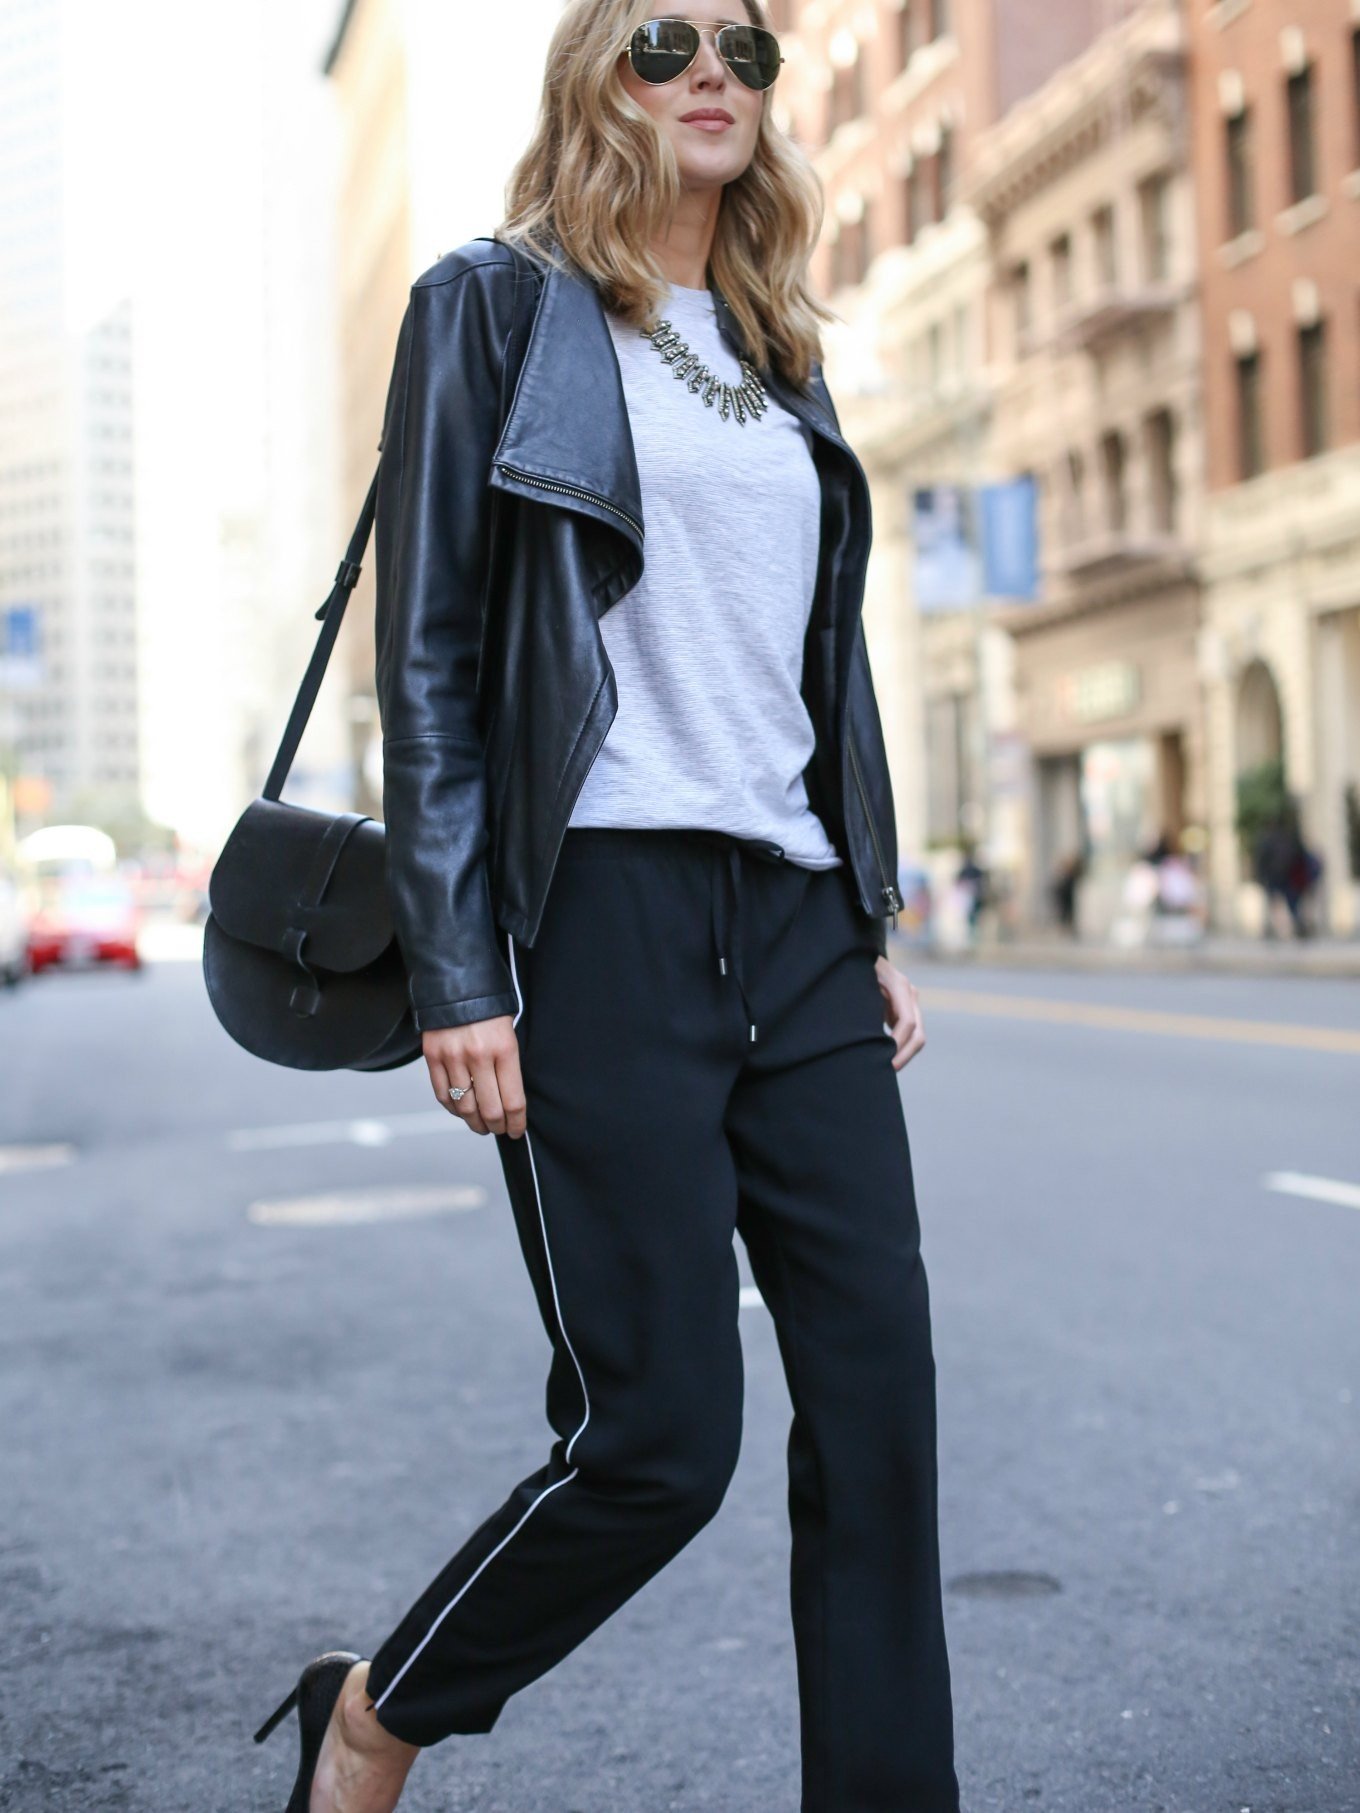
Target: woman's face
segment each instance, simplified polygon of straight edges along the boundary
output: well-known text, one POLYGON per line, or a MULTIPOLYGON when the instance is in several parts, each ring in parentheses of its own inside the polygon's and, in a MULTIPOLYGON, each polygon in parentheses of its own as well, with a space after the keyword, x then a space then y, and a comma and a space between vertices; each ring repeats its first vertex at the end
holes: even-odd
POLYGON ((717 189, 742 174, 753 156, 764 99, 763 93, 748 87, 731 73, 717 52, 714 33, 720 24, 751 24, 739 0, 680 0, 679 5, 654 0, 649 18, 682 18, 702 28, 699 53, 683 74, 668 83, 655 85, 643 82, 633 70, 626 51, 619 59, 620 76, 627 93, 652 117, 674 146, 682 183, 689 189, 717 189), (716 113, 726 121, 700 123, 695 116, 716 113))

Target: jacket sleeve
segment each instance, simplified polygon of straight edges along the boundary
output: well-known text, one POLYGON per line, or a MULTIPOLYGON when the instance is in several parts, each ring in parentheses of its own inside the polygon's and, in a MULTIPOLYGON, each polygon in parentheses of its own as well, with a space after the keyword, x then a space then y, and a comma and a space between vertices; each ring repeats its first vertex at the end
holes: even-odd
POLYGON ((873 928, 873 944, 878 954, 886 957, 888 953, 887 946, 888 927, 889 921, 887 917, 875 915, 871 921, 873 928))
POLYGON ((381 722, 387 891, 418 1030, 452 1026, 514 1012, 519 1000, 499 943, 487 869, 487 788, 477 698, 490 503, 486 482, 498 432, 505 331, 497 325, 493 286, 506 281, 498 268, 467 267, 412 287, 398 340, 385 413, 376 513, 376 685, 381 722))
MULTIPOLYGON (((837 413, 828 387, 824 378, 822 361, 814 360, 809 386, 826 409, 837 432, 841 432, 837 413)), ((871 941, 878 954, 886 957, 888 953, 888 934, 890 919, 887 914, 871 916, 871 941)), ((867 651, 864 647, 864 635, 862 621, 858 627, 856 655, 863 654, 867 666, 867 651)))

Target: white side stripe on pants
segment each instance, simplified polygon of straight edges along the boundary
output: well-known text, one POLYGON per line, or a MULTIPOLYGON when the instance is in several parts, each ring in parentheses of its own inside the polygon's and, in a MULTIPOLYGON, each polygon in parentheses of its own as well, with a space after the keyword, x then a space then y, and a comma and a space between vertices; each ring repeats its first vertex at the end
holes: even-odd
MULTIPOLYGON (((510 1531, 482 1561, 432 1623, 424 1638, 408 1658, 374 1706, 376 1711, 383 1705, 431 1639, 444 1619, 492 1560, 503 1550, 547 1497, 575 1477, 578 1469, 573 1466, 569 1473, 543 1490, 525 1511, 510 1531)), ((530 1136, 527 1127, 523 1136, 528 1154, 557 1324, 580 1380, 584 1409, 583 1420, 566 1445, 565 1458, 570 1461, 572 1450, 590 1420, 590 1402, 583 1370, 565 1328, 548 1238, 542 1199, 530 1136)), ((513 935, 507 932, 511 973, 519 1005, 512 1026, 517 1026, 525 1007, 517 973, 513 935)))

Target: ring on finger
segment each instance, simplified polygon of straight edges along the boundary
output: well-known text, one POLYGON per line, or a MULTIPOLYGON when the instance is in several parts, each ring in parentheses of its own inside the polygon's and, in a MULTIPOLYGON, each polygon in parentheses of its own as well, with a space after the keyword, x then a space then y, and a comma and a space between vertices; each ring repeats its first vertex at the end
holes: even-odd
POLYGON ((450 1099, 456 1102, 475 1088, 475 1084, 470 1080, 466 1085, 450 1087, 449 1093, 450 1099))

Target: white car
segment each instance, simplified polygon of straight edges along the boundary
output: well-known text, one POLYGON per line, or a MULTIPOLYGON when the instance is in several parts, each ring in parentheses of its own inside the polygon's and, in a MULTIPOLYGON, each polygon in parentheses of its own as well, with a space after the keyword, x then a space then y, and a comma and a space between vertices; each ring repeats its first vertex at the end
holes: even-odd
POLYGON ((29 909, 27 892, 14 868, 0 860, 0 985, 13 986, 30 973, 29 958, 29 909))

